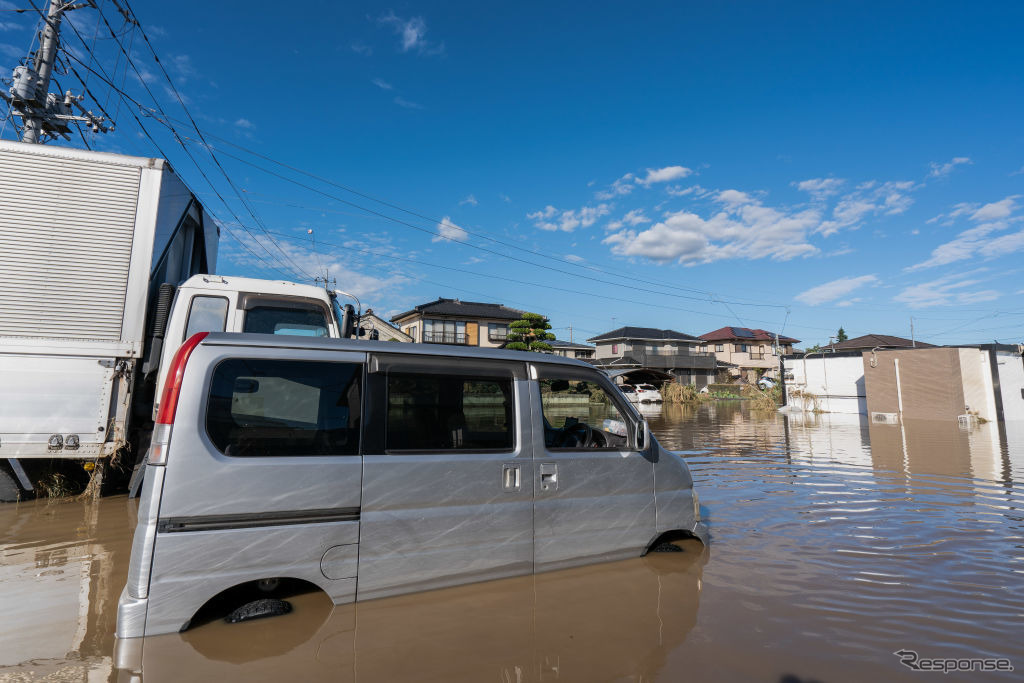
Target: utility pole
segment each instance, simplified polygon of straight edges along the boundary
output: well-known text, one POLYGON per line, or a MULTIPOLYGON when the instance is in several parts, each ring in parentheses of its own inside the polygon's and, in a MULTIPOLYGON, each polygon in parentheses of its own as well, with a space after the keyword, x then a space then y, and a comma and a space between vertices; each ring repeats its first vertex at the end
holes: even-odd
POLYGON ((49 89, 60 41, 60 26, 65 13, 86 7, 96 7, 95 0, 85 0, 76 3, 59 0, 50 0, 44 28, 40 38, 40 45, 31 66, 25 64, 15 67, 12 74, 12 84, 7 94, 0 91, 0 96, 8 102, 12 114, 21 117, 23 122, 22 143, 42 143, 45 137, 62 137, 70 140, 70 122, 84 122, 95 132, 107 132, 113 128, 104 125, 104 117, 99 117, 84 109, 80 103, 85 96, 74 96, 70 90, 62 94, 49 93, 49 89), (74 115, 72 108, 77 109, 80 113, 74 115))
POLYGON ((914 334, 914 320, 912 316, 910 318, 910 327, 912 342, 912 348, 916 348, 916 342, 914 334))
POLYGON ((569 331, 570 340, 570 343, 573 343, 574 339, 573 338, 573 327, 571 323, 568 327, 569 331))

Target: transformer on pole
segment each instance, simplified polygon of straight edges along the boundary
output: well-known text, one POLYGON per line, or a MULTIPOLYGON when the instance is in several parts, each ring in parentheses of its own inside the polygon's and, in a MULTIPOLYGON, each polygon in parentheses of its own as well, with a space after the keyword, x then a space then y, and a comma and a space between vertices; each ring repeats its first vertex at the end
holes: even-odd
POLYGON ((0 96, 9 103, 12 115, 21 117, 23 123, 22 142, 39 143, 49 138, 70 138, 70 123, 75 122, 86 123, 93 132, 108 132, 113 127, 105 125, 104 117, 95 115, 80 104, 85 96, 74 94, 69 90, 62 94, 49 92, 50 84, 60 40, 60 26, 65 13, 87 7, 96 8, 95 0, 84 0, 80 2, 65 2, 61 0, 50 0, 38 49, 31 64, 23 64, 14 68, 8 93, 0 92, 0 96))

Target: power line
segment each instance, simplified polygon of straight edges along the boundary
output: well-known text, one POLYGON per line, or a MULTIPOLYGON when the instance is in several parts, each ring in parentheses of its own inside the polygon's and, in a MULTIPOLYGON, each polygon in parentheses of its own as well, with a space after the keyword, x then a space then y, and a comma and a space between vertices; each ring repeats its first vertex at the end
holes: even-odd
MULTIPOLYGON (((236 185, 222 165, 212 147, 207 142, 182 97, 162 63, 146 32, 128 0, 124 0, 126 15, 131 17, 138 29, 160 70, 190 122, 215 164, 247 211, 260 228, 270 236, 264 224, 251 207, 247 203, 236 185)), ((303 273, 311 280, 316 279, 303 269, 270 237, 271 241, 278 249, 285 258, 299 273, 303 273)), ((104 23, 108 23, 104 17, 104 23)))

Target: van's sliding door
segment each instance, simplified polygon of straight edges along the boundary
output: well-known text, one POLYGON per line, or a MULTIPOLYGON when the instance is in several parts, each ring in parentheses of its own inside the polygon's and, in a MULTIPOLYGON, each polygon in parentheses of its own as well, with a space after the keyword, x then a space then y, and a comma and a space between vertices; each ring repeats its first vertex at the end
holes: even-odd
POLYGON ((358 600, 532 572, 533 544, 532 437, 525 364, 431 357, 389 356, 382 354, 371 358, 367 378, 369 403, 363 453, 364 461, 358 590, 358 600))

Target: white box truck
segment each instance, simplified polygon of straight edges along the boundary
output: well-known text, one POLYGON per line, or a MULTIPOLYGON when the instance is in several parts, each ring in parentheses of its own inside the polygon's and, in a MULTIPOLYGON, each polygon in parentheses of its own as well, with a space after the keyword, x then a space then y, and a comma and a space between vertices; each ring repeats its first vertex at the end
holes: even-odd
POLYGON ((51 472, 56 464, 76 463, 78 473, 117 454, 130 467, 147 449, 161 368, 189 333, 208 330, 245 331, 337 337, 348 306, 341 310, 326 289, 293 283, 203 275, 215 270, 219 230, 196 198, 165 161, 0 140, 0 500, 18 499, 32 492, 43 473, 51 472))

